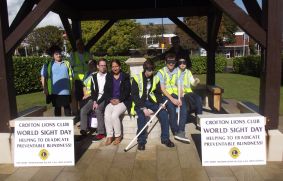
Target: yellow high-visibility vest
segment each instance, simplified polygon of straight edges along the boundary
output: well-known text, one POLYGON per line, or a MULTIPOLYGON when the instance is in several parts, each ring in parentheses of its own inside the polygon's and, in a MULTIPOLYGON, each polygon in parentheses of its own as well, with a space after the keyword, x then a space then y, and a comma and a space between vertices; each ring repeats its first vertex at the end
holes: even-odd
MULTIPOLYGON (((47 75, 48 79, 47 80, 48 94, 51 95, 52 93, 52 81, 51 77, 52 73, 52 62, 55 62, 53 61, 52 61, 48 63, 47 71, 47 75)), ((67 66, 68 70, 69 79, 70 83, 70 91, 72 90, 72 86, 73 78, 72 79, 73 74, 70 64, 68 61, 62 61, 62 63, 63 63, 67 66)))
MULTIPOLYGON (((137 83, 139 90, 139 97, 141 98, 143 94, 144 89, 143 82, 144 81, 143 78, 142 71, 141 73, 133 76, 133 78, 137 83)), ((157 103, 157 101, 156 97, 153 92, 156 90, 156 87, 159 81, 158 76, 154 76, 153 78, 153 82, 151 88, 148 93, 151 99, 156 103, 157 103)), ((132 102, 131 113, 131 115, 136 115, 135 108, 135 104, 136 103, 132 102)))
POLYGON ((170 77, 165 68, 167 67, 165 67, 159 70, 159 71, 162 75, 164 79, 165 83, 165 87, 166 91, 170 94, 174 94, 178 95, 177 79, 177 77, 178 79, 177 74, 173 74, 172 78, 170 80, 170 77))
POLYGON ((83 60, 81 61, 79 57, 79 53, 78 52, 74 52, 73 57, 74 62, 73 63, 74 78, 75 80, 79 80, 83 81, 84 75, 87 70, 87 63, 91 58, 89 53, 88 52, 84 52, 83 55, 83 60))
POLYGON ((178 70, 178 79, 179 79, 182 73, 184 74, 183 79, 184 93, 191 93, 192 91, 191 87, 191 83, 190 81, 193 76, 191 72, 192 71, 190 71, 187 69, 183 70, 185 71, 183 72, 179 69, 178 70))

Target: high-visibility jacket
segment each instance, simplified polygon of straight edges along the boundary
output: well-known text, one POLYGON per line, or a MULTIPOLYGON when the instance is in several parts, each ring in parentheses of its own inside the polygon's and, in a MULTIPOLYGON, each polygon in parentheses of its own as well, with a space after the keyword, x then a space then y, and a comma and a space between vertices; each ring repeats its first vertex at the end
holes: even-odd
POLYGON ((75 80, 79 80, 83 81, 84 75, 87 70, 88 70, 87 66, 87 62, 91 59, 90 54, 88 52, 84 52, 83 55, 83 60, 80 60, 79 54, 77 51, 73 53, 73 64, 74 78, 75 80))
POLYGON ((86 88, 86 93, 87 95, 91 95, 91 83, 93 80, 92 81, 93 77, 93 73, 92 73, 88 75, 85 75, 84 78, 84 82, 83 80, 84 85, 86 88))
POLYGON ((191 93, 192 91, 191 86, 192 82, 191 81, 193 77, 193 76, 190 70, 186 69, 185 69, 183 73, 179 68, 178 70, 178 80, 180 77, 182 73, 183 75, 182 79, 183 78, 184 93, 191 93))
MULTIPOLYGON (((52 65, 54 61, 54 60, 48 63, 47 72, 47 80, 48 94, 51 95, 52 93, 52 77, 51 79, 52 73, 52 65)), ((70 91, 72 90, 73 74, 73 72, 69 62, 68 61, 64 61, 63 59, 62 63, 63 63, 67 66, 68 70, 69 79, 70 83, 70 91)))
POLYGON ((173 74, 173 75, 170 80, 170 77, 167 71, 166 72, 166 67, 163 68, 158 71, 162 74, 162 75, 164 79, 165 83, 165 87, 166 91, 170 94, 174 94, 178 95, 177 79, 178 78, 177 74, 173 74))
MULTIPOLYGON (((133 76, 134 82, 135 80, 137 84, 139 89, 139 97, 141 98, 143 94, 144 90, 144 83, 143 74, 142 72, 139 74, 137 74, 133 76)), ((154 92, 156 89, 156 87, 159 81, 159 79, 156 75, 155 77, 154 75, 152 84, 151 88, 148 93, 149 97, 156 103, 157 103, 157 99, 154 93, 154 92)), ((131 113, 131 115, 135 115, 136 114, 135 109, 135 104, 136 103, 132 102, 131 113)))

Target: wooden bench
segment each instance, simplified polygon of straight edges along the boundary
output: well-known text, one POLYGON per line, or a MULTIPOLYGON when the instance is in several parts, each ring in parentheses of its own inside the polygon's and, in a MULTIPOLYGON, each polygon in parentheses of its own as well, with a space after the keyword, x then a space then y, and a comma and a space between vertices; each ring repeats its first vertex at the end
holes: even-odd
POLYGON ((219 112, 221 109, 222 93, 224 93, 224 89, 218 86, 213 86, 201 84, 200 84, 194 88, 193 89, 194 92, 198 94, 198 95, 202 97, 203 102, 203 106, 206 107, 210 107, 212 110, 217 111, 219 112))

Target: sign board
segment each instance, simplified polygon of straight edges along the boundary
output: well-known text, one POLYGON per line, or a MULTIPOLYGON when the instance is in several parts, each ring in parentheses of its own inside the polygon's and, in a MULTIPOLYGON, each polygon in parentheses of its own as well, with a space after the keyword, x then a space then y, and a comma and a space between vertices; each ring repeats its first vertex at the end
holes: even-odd
POLYGON ((74 138, 73 121, 73 117, 49 117, 51 118, 43 117, 23 117, 15 120, 15 134, 14 157, 14 166, 61 166, 74 165, 74 138))
POLYGON ((198 115, 199 120, 200 118, 201 132, 202 163, 203 166, 246 165, 262 165, 266 164, 266 157, 265 122, 265 118, 261 115, 254 113, 249 114, 228 114, 206 115, 198 115))

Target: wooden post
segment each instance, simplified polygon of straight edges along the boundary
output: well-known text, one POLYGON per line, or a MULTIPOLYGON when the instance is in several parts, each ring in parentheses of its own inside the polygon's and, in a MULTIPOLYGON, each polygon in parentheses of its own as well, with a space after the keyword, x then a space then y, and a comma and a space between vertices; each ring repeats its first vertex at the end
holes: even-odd
POLYGON ((81 26, 81 22, 76 20, 73 20, 72 18, 72 29, 75 41, 82 38, 81 26))
POLYGON ((212 86, 216 85, 215 84, 215 61, 216 43, 217 36, 219 29, 222 16, 222 13, 215 9, 213 12, 214 13, 210 13, 207 18, 207 40, 208 44, 207 55, 207 71, 206 84, 212 86))
POLYGON ((282 16, 281 9, 283 5, 282 0, 268 0, 270 1, 263 0, 262 7, 263 5, 263 25, 266 30, 266 48, 262 48, 262 69, 260 87, 260 113, 267 117, 267 122, 266 129, 277 129, 279 121, 280 88, 281 78, 281 51, 282 29, 282 16))
POLYGON ((5 48, 5 39, 8 35, 9 31, 8 23, 8 19, 7 4, 6 0, 0 0, 0 93, 1 97, 0 102, 0 133, 9 132, 9 127, 8 125, 10 120, 16 117, 17 113, 17 109, 16 102, 15 92, 13 84, 13 69, 12 58, 11 54, 7 55, 5 48))

